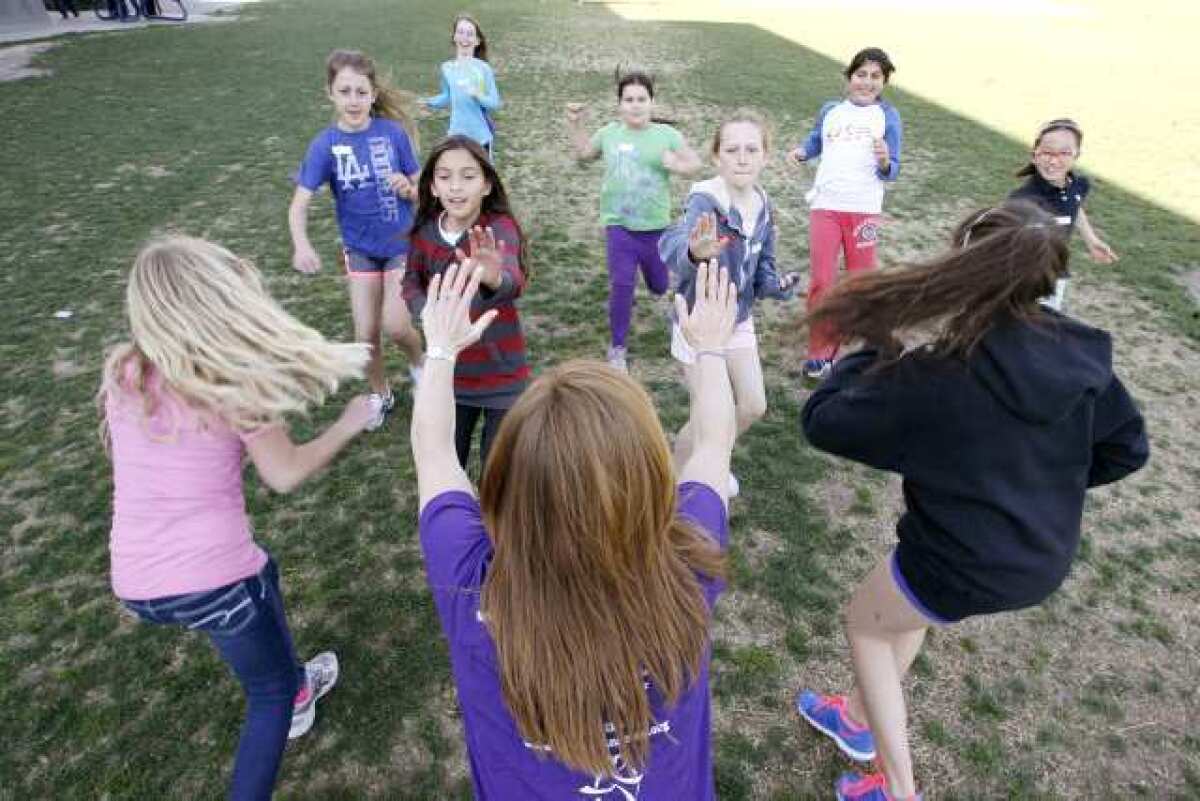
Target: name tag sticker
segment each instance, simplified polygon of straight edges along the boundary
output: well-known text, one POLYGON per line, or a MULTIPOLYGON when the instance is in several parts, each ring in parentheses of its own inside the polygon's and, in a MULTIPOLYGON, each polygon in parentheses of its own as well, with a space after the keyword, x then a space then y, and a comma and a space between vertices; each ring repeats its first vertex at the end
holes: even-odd
POLYGON ((1053 219, 1057 225, 1064 226, 1069 226, 1071 223, 1071 217, 1068 215, 1064 215, 1062 216, 1057 216, 1053 219))
POLYGON ((617 151, 624 153, 631 153, 636 149, 632 143, 623 142, 618 144, 617 151))

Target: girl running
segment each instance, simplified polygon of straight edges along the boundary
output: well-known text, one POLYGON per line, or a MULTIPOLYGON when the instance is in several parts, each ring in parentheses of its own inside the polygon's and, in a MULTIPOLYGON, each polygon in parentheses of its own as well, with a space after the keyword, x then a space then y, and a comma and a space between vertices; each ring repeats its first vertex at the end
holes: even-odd
POLYGON ((582 103, 567 104, 566 121, 576 157, 585 162, 604 156, 606 169, 601 198, 601 220, 606 229, 607 260, 609 275, 609 314, 611 341, 607 356, 609 364, 622 370, 627 370, 626 340, 633 308, 637 274, 639 267, 648 289, 657 296, 665 293, 669 282, 668 270, 658 252, 659 237, 670 222, 669 174, 690 175, 701 168, 700 159, 675 128, 652 119, 654 88, 652 79, 639 71, 617 76, 618 120, 608 123, 589 137, 585 128, 586 111, 582 103))
POLYGON ((416 317, 421 314, 430 282, 452 264, 469 256, 483 269, 481 289, 471 308, 472 320, 495 308, 498 318, 475 343, 463 352, 455 368, 454 389, 456 408, 455 445, 460 464, 466 468, 477 423, 483 418, 479 463, 484 465, 501 420, 527 385, 531 370, 526 359, 525 340, 515 303, 529 278, 525 246, 519 224, 514 218, 500 177, 480 146, 470 138, 455 135, 440 142, 432 150, 418 181, 418 206, 412 236, 412 253, 404 280, 404 296, 416 317))
MULTIPOLYGON (((1104 265, 1118 261, 1118 255, 1101 239, 1092 226, 1083 207, 1090 189, 1090 182, 1085 176, 1076 174, 1072 169, 1080 151, 1083 136, 1081 128, 1072 120, 1064 118, 1049 121, 1039 128, 1032 147, 1030 162, 1015 174, 1019 177, 1027 177, 1026 182, 1010 194, 1009 198, 1029 200, 1036 203, 1054 216, 1055 223, 1071 233, 1077 225, 1091 259, 1104 265)), ((1043 301, 1056 310, 1062 310, 1068 279, 1064 277, 1056 282, 1054 293, 1043 301)))
POLYGON ((438 95, 419 100, 426 107, 440 109, 449 106, 451 115, 447 136, 459 134, 468 136, 486 149, 489 159, 494 157, 495 125, 490 115, 502 105, 493 70, 487 60, 487 40, 477 21, 469 14, 462 13, 455 17, 451 30, 456 58, 444 62, 440 68, 441 91, 438 95))
MULTIPOLYGON (((780 277, 775 264, 775 222, 770 200, 758 183, 770 147, 765 120, 753 110, 739 109, 718 126, 710 150, 718 171, 717 177, 694 184, 687 199, 682 220, 663 233, 659 246, 661 256, 678 278, 677 290, 691 303, 695 295, 697 265, 717 258, 738 290, 737 323, 725 355, 734 394, 738 436, 766 413, 766 395, 751 309, 758 298, 791 298, 798 275, 793 272, 780 277)), ((671 354, 682 364, 690 392, 696 392, 696 359, 676 320, 672 325, 671 354)), ((693 427, 689 421, 675 438, 675 464, 686 464, 691 455, 693 427)), ((739 493, 738 481, 731 475, 729 493, 732 498, 739 493)))
POLYGON ((694 454, 676 477, 664 434, 648 394, 625 374, 595 362, 570 362, 538 377, 505 419, 482 477, 479 499, 451 450, 453 363, 496 316, 491 311, 471 323, 467 314, 482 273, 469 261, 434 279, 422 317, 429 364, 414 403, 412 437, 421 506, 419 529, 428 578, 450 650, 476 798, 542 801, 648 798, 714 801, 708 677, 712 607, 721 591, 728 532, 725 493, 734 425, 725 347, 734 326, 736 293, 723 270, 701 267, 693 309, 678 303, 679 323, 696 354, 703 391, 693 396, 694 454))
POLYGON ((305 734, 315 721, 315 704, 338 680, 338 661, 332 652, 321 653, 306 664, 298 663, 285 615, 276 562, 254 540, 242 493, 243 457, 248 453, 264 483, 279 492, 288 492, 326 465, 379 411, 366 395, 351 399, 339 419, 311 442, 295 446, 282 418, 323 400, 343 379, 360 376, 368 357, 364 345, 333 345, 289 315, 267 295, 257 269, 223 248, 203 240, 174 236, 149 242, 137 256, 129 278, 126 303, 132 341, 117 347, 107 359, 99 399, 113 465, 114 509, 110 546, 113 590, 125 605, 145 621, 203 631, 241 684, 246 700, 246 712, 229 790, 230 799, 269 799, 287 739, 305 734))
MULTIPOLYGON (((901 120, 896 109, 880 97, 895 68, 887 54, 879 48, 867 48, 857 52, 844 72, 847 83, 846 98, 824 103, 806 141, 787 156, 794 165, 821 157, 813 187, 807 196, 810 206, 810 248, 811 268, 807 302, 808 311, 813 311, 836 280, 839 254, 843 255, 848 273, 874 269, 885 182, 895 181, 899 173, 902 136, 901 120)), ((824 324, 811 327, 804 373, 807 378, 817 380, 827 375, 836 352, 837 334, 824 324)))
POLYGON ((803 691, 796 700, 801 715, 856 760, 876 759, 883 773, 843 776, 836 785, 838 799, 881 801, 916 798, 902 681, 930 626, 1039 604, 1062 584, 1076 555, 1086 489, 1121 479, 1146 463, 1149 449, 1142 417, 1112 368, 1110 335, 1044 308, 1038 303, 1066 271, 1069 251, 1051 216, 1028 202, 1014 201, 970 215, 957 229, 949 252, 904 270, 861 275, 838 286, 810 316, 810 321, 832 323, 842 341, 863 340, 868 348, 841 360, 803 408, 803 428, 812 446, 903 476, 906 510, 897 525, 899 544, 866 578, 850 600, 846 616, 856 687, 846 698, 803 691), (929 330, 938 332, 929 344, 902 352, 898 337, 929 330))
MULTIPOLYGON (((327 183, 333 196, 343 243, 343 260, 347 275, 356 339, 372 347, 366 377, 385 414, 394 408, 394 396, 384 371, 380 339, 381 332, 405 350, 413 383, 420 378, 421 342, 401 298, 400 285, 409 248, 408 238, 418 167, 415 152, 415 129, 406 108, 404 94, 380 82, 373 61, 357 51, 335 50, 326 61, 327 93, 335 109, 336 121, 312 140, 296 178, 297 184, 288 217, 294 250, 293 266, 303 273, 316 273, 322 264, 307 236, 307 214, 312 194, 327 183)), ((383 424, 382 416, 368 427, 373 430, 383 424)))

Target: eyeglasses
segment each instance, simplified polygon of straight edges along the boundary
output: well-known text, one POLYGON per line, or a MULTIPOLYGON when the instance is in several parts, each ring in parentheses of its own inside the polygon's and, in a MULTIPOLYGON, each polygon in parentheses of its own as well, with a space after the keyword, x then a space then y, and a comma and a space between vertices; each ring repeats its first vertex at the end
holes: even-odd
POLYGON ((1046 160, 1068 160, 1074 158, 1077 153, 1073 150, 1061 150, 1055 151, 1039 149, 1033 152, 1035 157, 1046 160))

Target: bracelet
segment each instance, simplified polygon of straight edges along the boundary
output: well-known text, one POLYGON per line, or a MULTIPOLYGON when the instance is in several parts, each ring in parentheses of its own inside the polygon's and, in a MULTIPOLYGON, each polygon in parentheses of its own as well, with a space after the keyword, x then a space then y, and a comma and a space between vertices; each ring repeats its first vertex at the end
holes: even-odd
POLYGON ((715 356, 723 359, 726 358, 726 352, 722 349, 703 349, 694 351, 696 359, 702 356, 707 355, 715 356))
POLYGON ((446 348, 438 346, 428 347, 425 353, 425 359, 455 361, 457 354, 446 348))

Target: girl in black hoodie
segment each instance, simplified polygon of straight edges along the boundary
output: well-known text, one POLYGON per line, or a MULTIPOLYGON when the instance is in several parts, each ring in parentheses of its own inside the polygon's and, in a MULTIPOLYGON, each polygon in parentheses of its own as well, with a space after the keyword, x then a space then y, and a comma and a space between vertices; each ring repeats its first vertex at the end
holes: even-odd
POLYGON ((829 324, 847 341, 861 341, 866 348, 843 359, 803 407, 803 428, 810 443, 822 450, 902 475, 906 510, 898 523, 898 547, 871 572, 852 597, 845 615, 857 687, 846 698, 803 691, 796 702, 802 715, 857 759, 877 758, 883 774, 842 776, 837 785, 838 798, 883 800, 916 798, 901 681, 921 646, 927 626, 1036 605, 1062 585, 1077 550, 1085 491, 1118 480, 1145 465, 1149 450, 1142 417, 1112 368, 1110 335, 1039 305, 1067 270, 1067 240, 1050 215, 1027 201, 1011 201, 970 215, 955 231, 951 250, 933 260, 903 270, 864 274, 843 282, 806 321, 829 324), (904 351, 899 336, 924 333, 929 344, 904 351))

